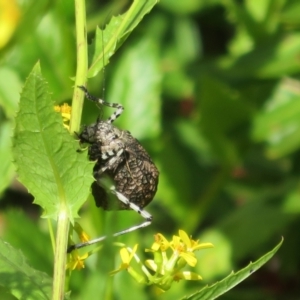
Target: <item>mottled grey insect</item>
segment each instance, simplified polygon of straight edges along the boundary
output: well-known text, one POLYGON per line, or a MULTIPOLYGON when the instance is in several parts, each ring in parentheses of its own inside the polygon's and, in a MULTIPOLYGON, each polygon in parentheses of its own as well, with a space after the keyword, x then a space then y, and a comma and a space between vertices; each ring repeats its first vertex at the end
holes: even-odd
MULTIPOLYGON (((112 103, 108 103, 103 100, 89 94, 85 87, 79 86, 85 93, 86 98, 99 104, 115 108, 117 110, 105 121, 98 119, 97 122, 85 127, 82 132, 78 135, 80 142, 89 144, 88 151, 89 159, 96 162, 93 172, 96 181, 92 184, 92 193, 95 199, 96 205, 101 207, 106 210, 115 209, 125 210, 130 209, 134 210, 140 214, 146 221, 141 224, 114 234, 116 236, 124 234, 146 226, 150 225, 153 217, 147 212, 143 208, 152 201, 157 189, 159 173, 153 161, 138 140, 133 137, 129 131, 119 129, 112 124, 122 113, 124 109, 120 104, 112 103), (104 181, 107 176, 114 182, 110 189, 111 193, 115 195, 117 199, 114 204, 103 186, 104 181)), ((69 252, 76 248, 80 248, 103 240, 105 237, 100 238, 84 243, 71 246, 68 250, 69 252)))

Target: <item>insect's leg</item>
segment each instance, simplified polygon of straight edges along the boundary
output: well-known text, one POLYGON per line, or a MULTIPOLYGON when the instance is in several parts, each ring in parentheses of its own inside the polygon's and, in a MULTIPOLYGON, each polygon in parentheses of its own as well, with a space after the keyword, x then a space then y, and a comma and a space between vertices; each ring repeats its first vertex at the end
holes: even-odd
MULTIPOLYGON (((107 236, 103 236, 89 241, 72 245, 68 247, 67 252, 67 253, 71 253, 73 250, 78 249, 95 244, 104 240, 108 237, 107 236)), ((146 227, 150 225, 151 223, 151 221, 146 221, 139 225, 130 227, 130 228, 124 230, 113 234, 113 237, 115 237, 129 233, 138 229, 146 227)))
POLYGON ((107 121, 110 123, 114 122, 122 113, 124 109, 124 108, 121 104, 115 103, 109 103, 105 101, 90 94, 89 93, 87 89, 83 86, 77 86, 83 91, 84 91, 86 98, 90 100, 100 104, 103 105, 114 108, 116 108, 116 111, 109 117, 107 121))
POLYGON ((123 150, 122 148, 117 151, 119 152, 110 151, 112 152, 107 151, 102 153, 101 156, 102 161, 106 161, 102 167, 97 168, 94 172, 94 177, 97 178, 102 174, 108 169, 115 165, 119 165, 119 163, 121 163, 124 158, 123 159, 122 155, 124 152, 124 148, 123 150))
POLYGON ((150 214, 146 211, 142 209, 137 205, 135 203, 131 202, 122 194, 115 190, 115 186, 111 187, 111 192, 116 195, 118 199, 133 210, 140 214, 146 221, 152 221, 152 215, 150 214))
MULTIPOLYGON (((115 237, 129 233, 139 229, 142 228, 146 227, 150 225, 152 221, 152 215, 146 211, 142 209, 135 204, 131 202, 123 195, 115 190, 114 186, 110 188, 111 192, 116 195, 119 200, 130 207, 133 210, 139 213, 146 221, 138 225, 134 226, 131 227, 113 234, 113 237, 115 237)), ((107 236, 103 236, 98 238, 91 240, 87 242, 72 245, 67 249, 67 253, 69 253, 76 249, 77 249, 92 245, 102 241, 107 238, 107 236)))

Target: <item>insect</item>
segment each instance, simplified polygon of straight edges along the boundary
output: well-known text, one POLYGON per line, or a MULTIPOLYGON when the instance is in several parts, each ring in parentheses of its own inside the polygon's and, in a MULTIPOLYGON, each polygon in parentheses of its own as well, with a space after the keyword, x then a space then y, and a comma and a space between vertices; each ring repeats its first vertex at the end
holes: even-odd
MULTIPOLYGON (((112 124, 122 113, 124 109, 122 105, 115 103, 110 103, 89 94, 88 90, 83 86, 78 87, 84 91, 86 98, 99 104, 117 109, 107 120, 103 121, 98 118, 96 122, 84 128, 82 132, 78 135, 80 143, 85 143, 89 144, 88 151, 89 160, 96 161, 93 171, 95 181, 92 185, 92 193, 95 199, 96 205, 106 210, 116 209, 121 210, 133 210, 139 213, 146 221, 140 224, 114 234, 115 237, 135 230, 150 225, 153 217, 146 211, 142 209, 152 201, 157 189, 159 172, 151 158, 138 140, 133 137, 129 131, 119 129, 112 124), (104 187, 107 177, 111 179, 114 183, 109 188, 110 192, 116 196, 117 201, 112 201, 104 187)), ((68 252, 104 240, 105 236, 87 242, 70 246, 68 252)))

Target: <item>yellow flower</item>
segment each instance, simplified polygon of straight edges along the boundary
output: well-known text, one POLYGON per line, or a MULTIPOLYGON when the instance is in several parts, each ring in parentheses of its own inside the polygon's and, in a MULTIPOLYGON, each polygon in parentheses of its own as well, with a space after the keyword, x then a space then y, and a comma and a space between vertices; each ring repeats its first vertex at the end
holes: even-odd
POLYGON ((69 123, 71 116, 71 106, 70 106, 66 103, 65 102, 62 106, 58 105, 54 106, 54 108, 56 112, 60 112, 63 118, 64 125, 68 130, 69 128, 69 123))
POLYGON ((190 238, 189 237, 186 232, 182 231, 184 230, 179 230, 179 235, 181 239, 187 248, 187 251, 193 252, 197 250, 210 248, 214 247, 213 244, 209 243, 203 243, 199 244, 199 240, 196 241, 190 238))
POLYGON ((154 235, 155 242, 153 244, 150 251, 158 251, 160 249, 162 251, 166 251, 170 246, 169 242, 168 241, 162 234, 158 233, 159 234, 154 235))
POLYGON ((76 250, 74 251, 72 251, 70 255, 70 260, 67 264, 66 268, 71 270, 75 270, 75 269, 79 270, 84 268, 85 267, 84 262, 85 259, 89 257, 89 253, 85 253, 84 255, 80 256, 78 255, 78 251, 76 250))
POLYGON ((17 1, 13 0, 0 0, 0 48, 4 47, 6 45, 13 35, 18 25, 21 13, 17 1))
POLYGON ((80 241, 83 242, 88 242, 90 239, 89 235, 85 232, 78 222, 75 222, 74 229, 79 237, 80 241))
POLYGON ((130 252, 129 251, 127 248, 121 248, 120 253, 121 259, 122 261, 118 269, 114 270, 108 273, 111 275, 113 275, 123 270, 126 270, 130 267, 130 263, 135 254, 135 253, 137 249, 138 245, 136 244, 130 252))
POLYGON ((179 236, 173 236, 173 238, 171 242, 170 241, 170 245, 174 252, 176 254, 180 257, 184 259, 190 266, 194 267, 197 263, 197 259, 195 256, 194 251, 202 249, 214 247, 211 243, 206 243, 198 244, 199 240, 195 241, 190 238, 185 231, 181 230, 179 230, 179 236))

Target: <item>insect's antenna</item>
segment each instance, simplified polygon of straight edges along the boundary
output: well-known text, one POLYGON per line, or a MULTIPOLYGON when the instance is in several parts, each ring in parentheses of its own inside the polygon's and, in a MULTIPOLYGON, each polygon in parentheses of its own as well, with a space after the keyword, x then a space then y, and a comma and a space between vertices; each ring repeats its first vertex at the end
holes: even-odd
POLYGON ((112 123, 121 115, 124 109, 124 108, 121 104, 115 103, 109 103, 105 101, 90 94, 89 93, 87 89, 83 86, 77 86, 83 91, 84 91, 86 98, 101 105, 104 105, 109 107, 116 108, 116 111, 108 118, 107 122, 112 123))
POLYGON ((103 77, 102 84, 102 98, 105 99, 105 65, 105 53, 104 38, 104 34, 105 28, 108 23, 109 16, 111 15, 111 11, 110 11, 105 18, 103 22, 101 28, 100 26, 101 31, 102 47, 102 61, 103 65, 102 72, 103 77))
MULTIPOLYGON (((124 108, 121 104, 115 103, 109 103, 104 100, 101 99, 91 95, 88 91, 84 86, 79 86, 77 87, 84 91, 86 98, 99 104, 114 108, 116 108, 116 111, 108 118, 107 122, 109 123, 113 123, 122 113, 124 109, 124 108)), ((103 66, 102 69, 103 76, 102 87, 102 98, 105 99, 105 57, 104 36, 104 30, 105 26, 102 26, 101 30, 102 42, 102 52, 103 50, 102 59, 103 66)))
POLYGON ((104 30, 105 26, 102 26, 101 30, 102 42, 102 52, 103 50, 102 57, 102 64, 103 62, 102 74, 103 78, 102 83, 102 98, 105 99, 105 55, 104 38, 104 30))

